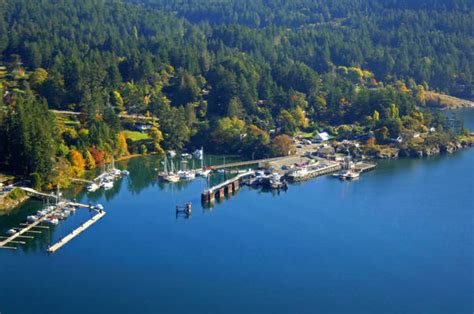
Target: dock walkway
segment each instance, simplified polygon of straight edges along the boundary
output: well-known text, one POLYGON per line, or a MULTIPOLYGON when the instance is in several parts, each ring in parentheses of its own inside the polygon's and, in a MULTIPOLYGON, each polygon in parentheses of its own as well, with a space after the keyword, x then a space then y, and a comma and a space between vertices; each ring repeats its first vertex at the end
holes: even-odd
POLYGON ((57 195, 53 194, 51 194, 40 192, 34 189, 27 187, 17 187, 20 189, 30 194, 32 194, 36 196, 38 196, 50 198, 57 198, 57 195))
POLYGON ((10 243, 14 243, 14 239, 21 237, 25 233, 31 232, 31 228, 32 229, 42 223, 46 218, 47 217, 42 217, 30 224, 29 224, 16 233, 4 240, 0 242, 0 249, 16 249, 16 247, 5 246, 10 243))
POLYGON ((207 193, 211 193, 215 191, 225 187, 232 183, 241 179, 248 176, 256 174, 255 173, 255 171, 247 171, 247 172, 240 174, 236 176, 221 183, 211 187, 203 192, 207 193))
POLYGON ((84 231, 95 223, 103 217, 106 213, 107 212, 101 211, 94 216, 89 220, 60 240, 55 244, 49 247, 47 251, 50 253, 54 253, 62 247, 84 231))

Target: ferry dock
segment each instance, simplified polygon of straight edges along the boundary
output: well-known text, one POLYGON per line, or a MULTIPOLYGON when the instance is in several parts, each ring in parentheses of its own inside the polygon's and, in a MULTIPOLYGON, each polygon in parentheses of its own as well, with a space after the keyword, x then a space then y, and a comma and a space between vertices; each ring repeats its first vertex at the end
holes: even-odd
POLYGON ((209 203, 213 203, 216 197, 220 200, 224 199, 226 194, 229 195, 233 193, 238 191, 240 186, 240 180, 246 177, 250 176, 255 175, 255 171, 247 171, 221 183, 210 188, 204 191, 201 196, 202 203, 208 204, 209 203))

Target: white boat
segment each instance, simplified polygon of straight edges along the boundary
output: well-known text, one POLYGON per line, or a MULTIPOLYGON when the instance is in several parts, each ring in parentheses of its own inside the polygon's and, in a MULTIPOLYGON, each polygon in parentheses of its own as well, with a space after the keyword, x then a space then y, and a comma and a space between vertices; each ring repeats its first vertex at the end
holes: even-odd
POLYGON ((122 175, 127 176, 130 174, 128 170, 123 170, 121 171, 122 175))
POLYGON ((115 168, 111 170, 111 174, 116 177, 118 177, 122 175, 122 171, 118 169, 115 168))
POLYGON ((164 174, 163 179, 168 182, 175 183, 180 181, 180 176, 176 174, 171 173, 166 175, 165 176, 164 174))
POLYGON ((27 221, 28 223, 32 223, 36 221, 37 219, 38 221, 38 217, 34 215, 29 215, 31 216, 27 216, 27 221))
POLYGON ((100 210, 104 210, 104 206, 102 204, 98 203, 95 204, 94 205, 93 203, 92 208, 100 210))
POLYGON ((342 179, 352 180, 360 178, 358 177, 361 175, 357 172, 349 170, 350 171, 348 171, 341 176, 342 179))
POLYGON ((208 177, 210 175, 211 171, 211 169, 199 169, 196 171, 196 175, 198 175, 204 177, 208 177))
POLYGON ((289 176, 296 179, 301 178, 303 178, 307 176, 308 175, 308 171, 307 167, 304 167, 297 169, 291 172, 290 172, 289 176))
POLYGON ((98 185, 95 183, 91 183, 91 184, 87 186, 87 191, 90 192, 94 192, 98 190, 99 189, 99 185, 98 185))
POLYGON ((195 179, 196 174, 195 173, 194 171, 184 171, 180 173, 180 179, 187 180, 191 180, 195 179))
POLYGON ((176 152, 174 150, 170 150, 168 151, 167 152, 167 156, 172 157, 170 158, 174 158, 176 156, 176 152))
POLYGON ((7 236, 11 236, 17 233, 18 231, 15 229, 9 229, 6 233, 7 236))
POLYGON ((45 224, 52 225, 58 225, 59 221, 57 218, 51 217, 49 218, 48 218, 44 220, 45 224))
POLYGON ((104 190, 108 190, 112 189, 114 185, 113 181, 109 180, 102 182, 101 186, 104 190))

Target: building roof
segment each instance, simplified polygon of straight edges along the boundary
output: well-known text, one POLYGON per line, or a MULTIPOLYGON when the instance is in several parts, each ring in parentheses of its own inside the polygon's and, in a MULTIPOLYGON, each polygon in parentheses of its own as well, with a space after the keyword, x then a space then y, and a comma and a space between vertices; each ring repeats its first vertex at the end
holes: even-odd
POLYGON ((316 134, 316 138, 320 139, 324 141, 326 141, 330 139, 330 135, 326 132, 319 132, 316 134))

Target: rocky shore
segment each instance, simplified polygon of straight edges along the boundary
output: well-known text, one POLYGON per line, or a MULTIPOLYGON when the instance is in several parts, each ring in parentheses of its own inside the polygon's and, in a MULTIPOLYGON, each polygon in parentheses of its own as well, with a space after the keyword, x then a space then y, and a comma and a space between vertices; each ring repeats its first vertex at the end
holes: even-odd
POLYGON ((406 147, 393 147, 395 146, 384 147, 382 146, 380 150, 374 151, 367 156, 374 158, 379 159, 394 159, 400 157, 425 157, 437 155, 443 153, 447 153, 451 154, 461 149, 470 147, 474 146, 474 142, 472 138, 469 140, 457 140, 451 141, 446 144, 423 145, 406 147))
POLYGON ((29 199, 28 195, 22 191, 18 189, 16 189, 11 192, 7 194, 0 197, 0 216, 5 215, 9 213, 17 207, 25 202, 29 199))

